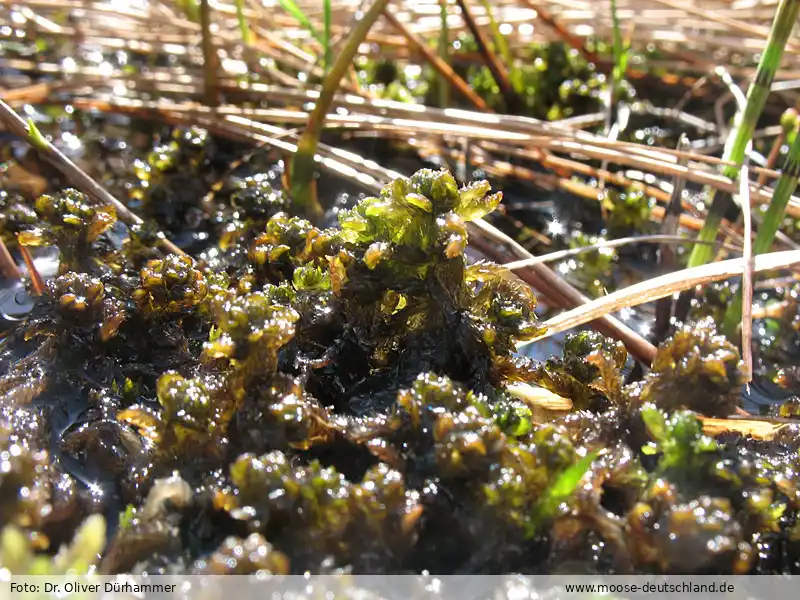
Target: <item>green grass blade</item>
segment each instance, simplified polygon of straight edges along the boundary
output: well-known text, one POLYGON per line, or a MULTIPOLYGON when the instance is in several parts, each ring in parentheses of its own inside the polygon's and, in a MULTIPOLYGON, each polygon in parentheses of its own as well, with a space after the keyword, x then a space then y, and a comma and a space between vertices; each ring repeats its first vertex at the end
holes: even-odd
POLYGON ((501 33, 497 22, 494 17, 489 0, 480 0, 488 16, 490 28, 492 32, 493 40, 496 50, 504 60, 506 67, 510 70, 513 65, 513 60, 505 36, 501 33))
POLYGON ((626 75, 628 59, 630 54, 628 45, 623 43, 622 33, 617 10, 616 0, 610 0, 613 33, 612 48, 614 65, 612 71, 612 81, 614 98, 611 101, 615 103, 621 89, 622 83, 626 75))
MULTIPOLYGON (((448 0, 439 0, 441 25, 438 39, 437 50, 439 57, 448 65, 450 65, 450 52, 449 27, 447 22, 448 12, 448 0)), ((448 108, 450 101, 450 85, 441 77, 436 77, 436 82, 439 106, 441 108, 448 108)))
POLYGON ((324 38, 318 31, 299 6, 292 0, 278 0, 283 9, 289 14, 311 33, 311 34, 321 45, 325 46, 324 38))
POLYGON ((40 131, 31 118, 28 118, 27 122, 28 128, 28 142, 34 147, 43 152, 49 151, 49 144, 43 136, 40 131))
POLYGON ((612 23, 613 38, 612 41, 612 47, 614 62, 614 75, 615 81, 618 74, 618 67, 622 59, 623 48, 621 30, 617 9, 616 0, 610 0, 610 4, 612 23))
MULTIPOLYGON (((800 177, 800 135, 797 135, 790 147, 781 169, 781 175, 776 186, 767 211, 758 230, 753 247, 753 255, 763 254, 769 251, 785 215, 785 210, 798 185, 798 181, 800 177)), ((743 305, 742 291, 740 289, 733 301, 727 309, 724 320, 724 331, 730 336, 741 320, 743 305)))
POLYGON ((179 0, 178 4, 188 19, 195 23, 200 23, 200 5, 199 0, 179 0))
POLYGON ((760 254, 769 251, 785 214, 785 210, 798 185, 798 177, 800 177, 800 135, 798 135, 791 146, 781 169, 782 173, 776 186, 770 204, 759 228, 753 248, 754 254, 760 254))
POLYGON ((324 58, 324 70, 326 74, 332 66, 333 62, 332 35, 332 9, 331 0, 323 0, 324 28, 323 36, 324 58))
POLYGON ((366 37, 375 21, 382 15, 390 0, 375 0, 352 29, 323 84, 320 95, 310 116, 306 128, 298 141, 297 150, 289 167, 291 193, 293 201, 313 220, 321 217, 323 211, 317 199, 313 186, 315 167, 314 157, 317 149, 325 118, 330 108, 341 81, 351 64, 359 46, 366 37))
POLYGON ((244 0, 235 0, 236 14, 239 28, 241 33, 242 41, 246 46, 252 43, 252 33, 244 13, 244 0))
POLYGON ((573 495, 583 477, 600 452, 594 450, 559 474, 553 482, 547 488, 537 502, 533 519, 533 526, 537 527, 543 522, 556 516, 559 506, 573 495))
MULTIPOLYGON (((748 89, 747 100, 744 110, 737 111, 733 130, 727 139, 722 160, 733 162, 735 166, 726 166, 722 171, 725 176, 735 180, 738 176, 739 168, 743 162, 747 146, 751 140, 759 118, 762 112, 777 70, 780 65, 786 44, 800 13, 800 0, 781 0, 773 21, 766 49, 760 59, 755 78, 748 89)), ((698 237, 699 241, 710 242, 716 238, 722 219, 734 205, 733 197, 727 193, 717 195, 710 191, 711 207, 698 237)), ((695 267, 708 263, 713 257, 713 247, 700 244, 695 246, 689 258, 688 267, 695 267)))
POLYGON ((202 38, 204 85, 204 99, 207 106, 218 106, 219 102, 217 70, 218 62, 218 57, 211 31, 212 17, 212 11, 208 0, 200 0, 200 15, 202 38))

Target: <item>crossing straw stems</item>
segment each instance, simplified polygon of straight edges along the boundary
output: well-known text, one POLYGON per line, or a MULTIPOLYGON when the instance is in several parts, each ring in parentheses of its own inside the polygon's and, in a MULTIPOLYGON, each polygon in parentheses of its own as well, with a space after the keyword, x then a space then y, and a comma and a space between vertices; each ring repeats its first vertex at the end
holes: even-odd
MULTIPOLYGON (((747 146, 751 140, 758 120, 762 112, 777 70, 780 65, 786 43, 797 21, 800 10, 800 0, 781 0, 772 25, 766 48, 760 59, 755 78, 748 90, 746 103, 743 110, 737 111, 733 130, 729 136, 724 151, 723 160, 733 162, 734 166, 726 166, 722 171, 725 176, 735 180, 738 176, 739 169, 743 162, 747 146)), ((702 229, 698 237, 699 241, 710 242, 716 238, 722 218, 734 207, 733 196, 727 193, 715 194, 713 189, 708 189, 708 193, 712 203, 702 229)), ((713 246, 706 244, 697 244, 689 257, 688 267, 696 267, 707 263, 713 258, 713 246)))
MULTIPOLYGON (((785 210, 793 193, 797 188, 800 175, 800 134, 797 134, 791 146, 781 169, 782 172, 777 184, 771 201, 758 230, 753 248, 753 256, 763 254, 770 250, 776 234, 784 217, 785 210)), ((743 303, 742 289, 741 289, 727 309, 724 320, 724 330, 726 334, 732 337, 741 318, 743 303)))

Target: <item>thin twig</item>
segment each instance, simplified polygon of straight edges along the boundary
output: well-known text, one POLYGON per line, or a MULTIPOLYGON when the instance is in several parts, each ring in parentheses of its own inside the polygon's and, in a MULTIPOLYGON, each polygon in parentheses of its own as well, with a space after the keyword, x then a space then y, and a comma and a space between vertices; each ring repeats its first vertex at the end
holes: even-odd
POLYGON ((21 279, 21 273, 1 236, 0 238, 0 272, 4 278, 14 281, 21 279))
MULTIPOLYGON (((518 275, 538 290, 545 291, 547 295, 556 299, 562 307, 571 306, 580 308, 590 302, 590 299, 560 277, 545 264, 535 264, 519 271, 518 275)), ((605 314, 597 318, 597 326, 607 334, 623 342, 634 357, 649 365, 655 357, 656 348, 637 333, 612 316, 605 314)), ((506 248, 519 258, 531 259, 535 257, 517 242, 483 219, 479 219, 469 224, 486 237, 506 248)))
POLYGON ((773 418, 766 418, 763 420, 756 416, 733 415, 724 419, 704 417, 699 417, 703 426, 703 430, 706 435, 713 436, 733 431, 761 440, 773 440, 779 431, 787 426, 788 424, 777 421, 773 418))
MULTIPOLYGON (((677 244, 712 243, 718 242, 700 242, 695 239, 672 235, 656 234, 649 235, 634 236, 605 241, 595 244, 552 252, 529 259, 518 260, 504 265, 508 270, 513 270, 556 261, 587 252, 618 247, 631 244, 642 243, 677 244)), ((727 245, 727 249, 735 251, 742 250, 738 246, 727 245)))
POLYGON ((0 90, 0 94, 8 103, 18 102, 22 102, 34 104, 44 102, 51 94, 53 90, 53 86, 48 83, 39 83, 21 88, 0 90))
POLYGON ((673 111, 677 113, 681 112, 699 89, 706 85, 709 80, 709 76, 703 76, 695 82, 674 107, 673 111))
MULTIPOLYGON (((775 139, 768 155, 767 160, 766 168, 772 170, 775 165, 780 152, 780 149, 783 145, 786 139, 785 131, 782 128, 781 131, 775 139)), ((764 185, 767 177, 766 172, 759 173, 757 180, 757 184, 760 186, 764 185)))
MULTIPOLYGON (((682 211, 682 197, 686 182, 685 177, 679 175, 675 179, 672 194, 661 225, 661 233, 667 235, 673 235, 677 233, 682 211)), ((654 330, 655 339, 659 341, 666 337, 669 330, 670 320, 672 313, 672 298, 666 297, 656 301, 656 322, 654 330)), ((672 271, 675 264, 675 254, 673 248, 665 245, 660 248, 659 257, 659 267, 663 273, 672 271)), ((679 150, 685 150, 689 144, 688 138, 682 133, 677 146, 679 150)), ((685 157, 681 157, 678 164, 684 168, 688 161, 685 157)))
MULTIPOLYGON (((121 202, 104 189, 45 138, 41 138, 39 143, 36 147, 46 159, 50 162, 81 191, 94 198, 103 205, 114 205, 120 220, 129 225, 142 224, 143 220, 132 212, 121 202)), ((0 99, 0 118, 12 133, 31 143, 31 133, 27 125, 18 114, 0 99)), ((167 238, 162 238, 160 244, 166 251, 177 254, 186 254, 167 238)))
POLYGON ((46 289, 44 281, 37 269, 28 249, 20 242, 18 246, 21 254, 26 265, 35 296, 39 296, 44 293, 45 289, 46 289))
POLYGON ((489 70, 498 86, 505 101, 506 110, 511 113, 519 112, 521 101, 509 79, 508 72, 491 48, 485 33, 477 24, 467 5, 465 0, 456 0, 462 12, 462 17, 467 25, 489 70))
POLYGON ((752 228, 751 209, 749 191, 749 160, 746 152, 740 175, 740 204, 742 208, 744 227, 743 252, 743 260, 744 264, 742 285, 743 301, 741 328, 742 355, 745 372, 745 384, 749 386, 753 372, 752 339, 752 311, 753 289, 753 273, 752 228))
MULTIPOLYGON (((697 286, 741 275, 745 262, 742 257, 686 269, 648 280, 622 289, 555 317, 544 323, 548 330, 538 340, 610 315, 624 308, 636 306, 697 286)), ((792 267, 800 263, 800 251, 793 250, 763 254, 756 257, 753 272, 759 272, 792 267)), ((519 349, 537 340, 517 344, 519 349)))
POLYGON ((474 92, 469 84, 454 71, 450 65, 435 53, 426 43, 407 28, 396 16, 391 9, 385 11, 384 15, 389 23, 403 35, 414 49, 421 53, 424 57, 449 84, 479 110, 485 112, 492 112, 483 99, 474 92))

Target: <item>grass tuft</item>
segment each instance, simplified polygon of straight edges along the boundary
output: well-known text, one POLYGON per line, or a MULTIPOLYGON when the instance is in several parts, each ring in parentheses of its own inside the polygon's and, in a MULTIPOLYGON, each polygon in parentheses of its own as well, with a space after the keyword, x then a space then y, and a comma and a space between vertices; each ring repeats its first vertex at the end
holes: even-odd
MULTIPOLYGON (((762 113, 773 81, 781 62, 786 44, 800 14, 800 0, 781 0, 775 15, 765 51, 761 56, 755 77, 748 90, 746 103, 743 109, 737 110, 733 129, 724 147, 723 160, 735 163, 723 169, 722 174, 733 180, 738 179, 740 167, 743 163, 747 147, 752 139, 758 120, 762 113)), ((735 207, 733 196, 729 194, 716 194, 713 189, 708 191, 712 204, 699 236, 701 241, 711 241, 716 238, 722 219, 735 207)), ((696 245, 689 258, 688 267, 695 267, 708 263, 713 257, 713 249, 706 245, 696 245)))

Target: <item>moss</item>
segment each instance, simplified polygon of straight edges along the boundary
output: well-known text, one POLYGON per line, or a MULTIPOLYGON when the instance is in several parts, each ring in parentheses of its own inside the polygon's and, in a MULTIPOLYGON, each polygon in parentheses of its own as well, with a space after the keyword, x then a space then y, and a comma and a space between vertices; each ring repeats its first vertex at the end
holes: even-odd
POLYGON ((13 526, 7 526, 0 531, 0 566, 13 574, 45 576, 73 574, 87 574, 98 561, 106 541, 106 523, 101 515, 92 515, 76 530, 72 543, 63 547, 54 557, 38 552, 30 539, 20 530, 13 526))
MULTIPOLYGON (((599 109, 601 96, 607 86, 603 77, 597 74, 595 65, 586 61, 578 51, 560 42, 532 43, 519 61, 509 69, 509 80, 522 101, 522 112, 527 116, 545 120, 559 120, 578 114, 587 114, 599 109)), ((456 68, 466 78, 476 92, 495 110, 505 109, 502 97, 488 67, 470 61, 469 66, 461 67, 456 54, 456 68)), ((464 35, 459 42, 461 52, 477 52, 477 47, 472 36, 464 35)))
POLYGON ((608 407, 610 403, 620 404, 626 401, 621 394, 621 371, 627 359, 627 352, 623 344, 611 340, 594 331, 579 332, 566 335, 562 358, 551 357, 543 364, 538 366, 534 380, 540 385, 562 396, 572 399, 578 409, 590 408, 600 410, 608 407))
MULTIPOLYGON (((680 330, 660 347, 652 370, 640 383, 623 384, 627 355, 622 345, 591 331, 567 335, 562 356, 539 363, 516 356, 515 343, 541 334, 534 293, 499 264, 467 260, 468 223, 493 211, 502 199, 483 181, 460 187, 447 171, 422 170, 339 212, 340 227, 322 229, 291 215, 291 204, 262 177, 226 184, 226 199, 212 207, 218 235, 197 258, 160 254, 150 246, 160 238, 153 225, 131 227, 122 243, 110 237, 104 215, 71 190, 39 201, 41 240, 57 245, 69 268, 53 279, 29 315, 0 345, 0 409, 9 426, 0 433, 0 516, 4 539, 2 560, 20 572, 58 572, 68 563, 105 572, 232 574, 356 571, 365 573, 546 571, 566 566, 633 572, 778 572, 794 565, 798 456, 786 440, 763 446, 744 439, 710 439, 694 413, 729 414, 741 383, 738 353, 706 323, 680 330), (535 401, 506 391, 519 382, 535 382, 573 403, 574 410, 552 422, 543 422, 535 401), (99 512, 123 515, 106 542, 98 543, 99 512)), ((211 141, 185 131, 151 157, 150 176, 165 182, 184 166, 202 168, 211 141)))
POLYGON ((726 416, 734 412, 739 401, 740 389, 744 382, 744 378, 738 350, 723 336, 717 333, 713 321, 706 319, 693 325, 682 328, 660 346, 652 366, 651 373, 645 378, 641 392, 641 399, 667 409, 687 408, 711 416, 726 416))
POLYGON ((155 259, 148 261, 141 272, 141 288, 132 293, 134 300, 141 306, 143 311, 150 313, 169 313, 185 311, 197 305, 205 299, 208 292, 208 286, 202 273, 196 269, 194 261, 188 256, 169 255, 163 259, 155 259))
POLYGON ((39 227, 23 231, 19 237, 21 243, 28 246, 56 245, 60 251, 60 271, 64 273, 69 270, 96 272, 102 265, 102 258, 110 252, 110 248, 101 238, 116 222, 116 209, 112 206, 98 207, 92 204, 87 196, 73 189, 68 189, 54 195, 42 195, 36 200, 35 209, 40 221, 39 227))
POLYGON ((38 216, 35 210, 19 195, 11 194, 4 190, 0 190, 0 234, 6 246, 13 250, 17 243, 17 234, 29 230, 35 229, 38 222, 38 216))

